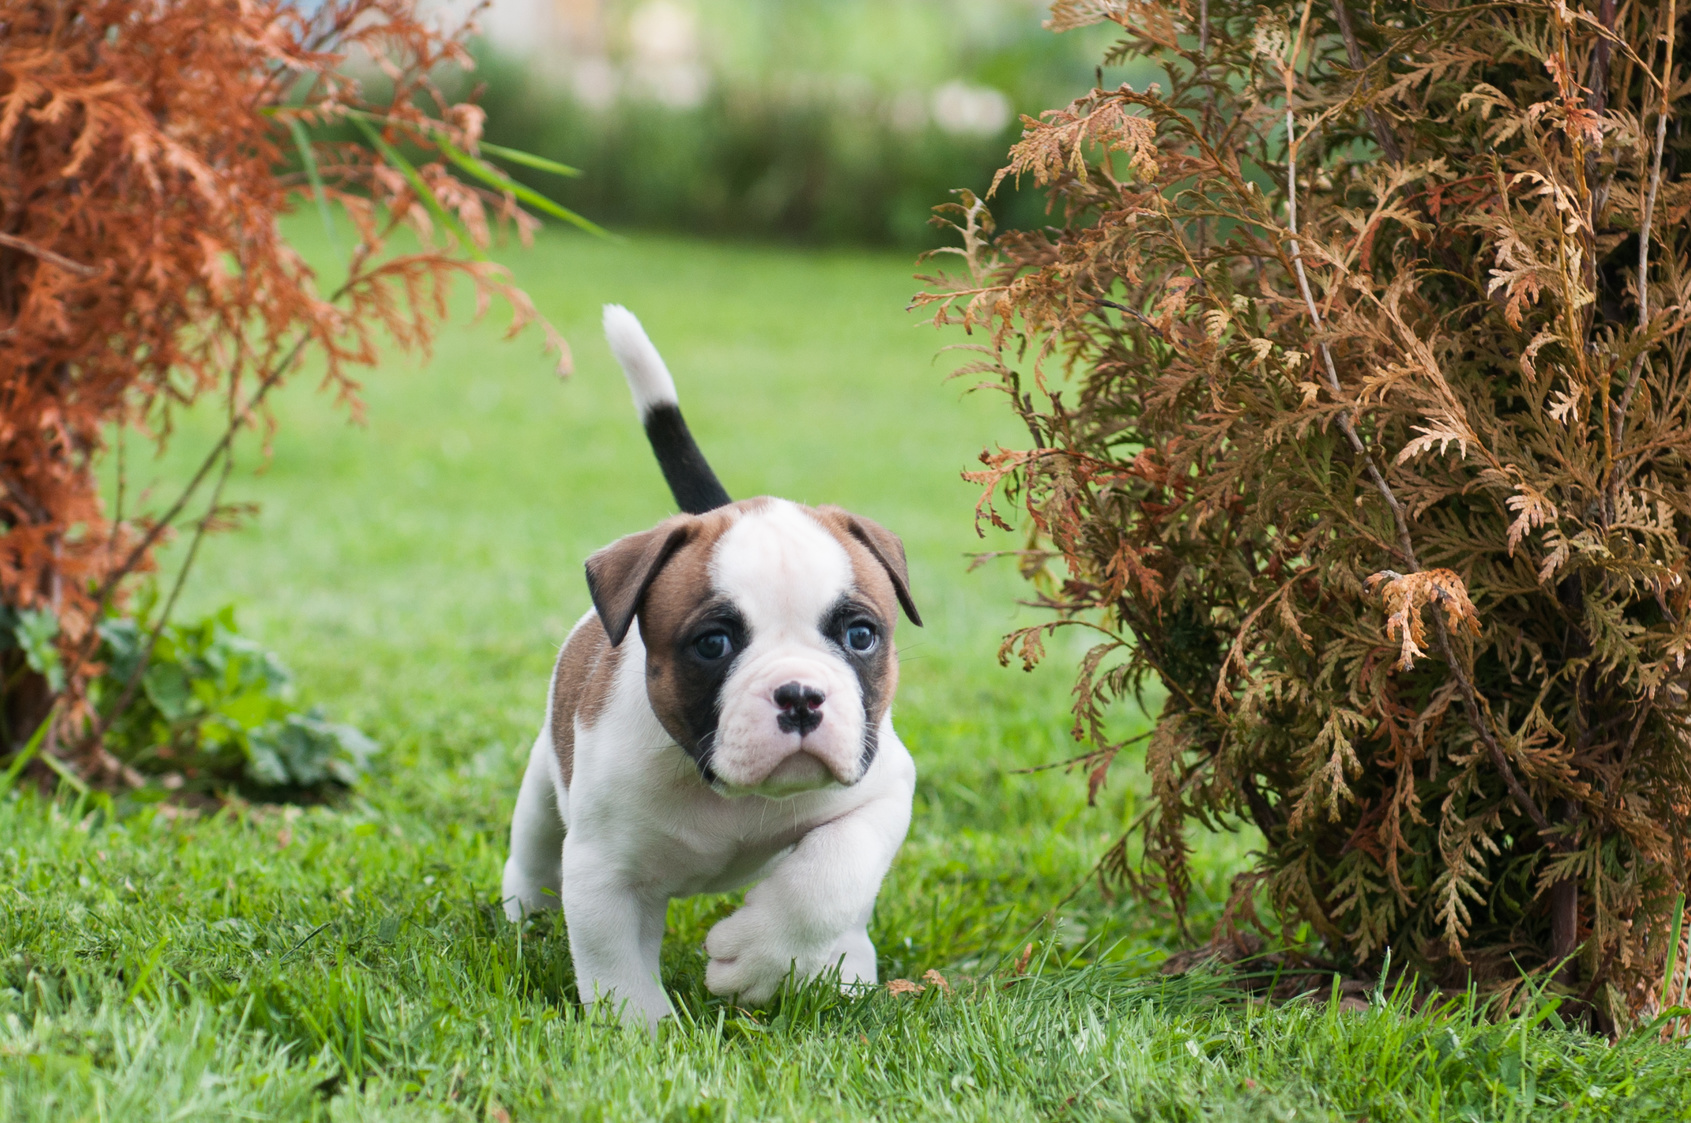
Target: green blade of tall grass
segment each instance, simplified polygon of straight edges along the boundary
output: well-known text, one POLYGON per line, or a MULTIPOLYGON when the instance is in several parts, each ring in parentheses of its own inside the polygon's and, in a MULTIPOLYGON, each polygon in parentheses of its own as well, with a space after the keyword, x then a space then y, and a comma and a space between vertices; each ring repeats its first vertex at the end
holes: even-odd
POLYGON ((485 183, 508 192, 530 207, 569 223, 584 231, 599 237, 615 240, 616 237, 592 221, 557 203, 541 193, 512 179, 487 163, 464 152, 443 135, 435 139, 441 150, 457 167, 485 183))
POLYGON ((289 118, 289 127, 313 194, 326 237, 337 258, 342 256, 340 244, 326 190, 308 131, 304 125, 297 117, 289 118))
POLYGON ((495 144, 485 141, 479 141, 478 146, 482 151, 499 157, 507 161, 564 177, 574 178, 582 175, 581 170, 530 152, 495 144))
POLYGON ((391 144, 382 137, 380 132, 363 114, 351 114, 347 117, 362 132, 379 155, 391 166, 402 174, 432 216, 456 237, 464 251, 479 262, 488 260, 486 252, 477 245, 460 219, 445 208, 415 166, 391 144))

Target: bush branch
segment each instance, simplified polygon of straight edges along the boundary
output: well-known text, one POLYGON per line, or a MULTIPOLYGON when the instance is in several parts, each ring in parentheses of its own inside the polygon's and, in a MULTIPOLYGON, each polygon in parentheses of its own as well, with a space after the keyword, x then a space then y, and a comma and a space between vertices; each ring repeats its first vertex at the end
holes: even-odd
POLYGON ((64 270, 85 278, 97 277, 103 272, 101 268, 85 265, 14 235, 0 232, 0 245, 30 255, 64 270))
MULTIPOLYGON (((1649 248, 1653 225, 1653 214, 1661 181, 1667 119, 1670 111, 1669 94, 1672 83, 1676 22, 1671 4, 1667 15, 1666 50, 1658 106, 1651 181, 1646 195, 1639 235, 1637 278, 1638 300, 1638 326, 1641 334, 1647 329, 1649 313, 1648 280, 1649 248)), ((1618 447, 1625 418, 1641 378, 1646 359, 1646 352, 1641 350, 1636 359, 1612 421, 1614 441, 1618 447)))
MULTIPOLYGON (((1459 661, 1442 617, 1434 613, 1439 652, 1454 676, 1463 699, 1465 713, 1514 800, 1542 834, 1549 831, 1550 823, 1514 772, 1481 707, 1477 691, 1459 661)), ((1306 274, 1297 237, 1297 191, 1296 166, 1297 142, 1291 101, 1294 53, 1283 69, 1287 99, 1286 118, 1288 162, 1288 230, 1292 261, 1300 291, 1315 329, 1319 332, 1325 328, 1306 274)), ((1404 508, 1358 434, 1348 410, 1338 413, 1338 427, 1363 463, 1366 473, 1392 512, 1401 548, 1411 572, 1420 570, 1404 508)), ((1328 387, 1337 399, 1342 401, 1343 392, 1327 342, 1317 341, 1328 387)))

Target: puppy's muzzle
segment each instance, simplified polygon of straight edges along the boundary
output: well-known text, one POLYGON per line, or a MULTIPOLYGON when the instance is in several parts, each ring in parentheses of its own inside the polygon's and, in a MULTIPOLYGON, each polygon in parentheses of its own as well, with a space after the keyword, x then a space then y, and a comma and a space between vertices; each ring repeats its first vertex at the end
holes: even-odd
POLYGON ((853 672, 841 662, 809 650, 776 650, 741 667, 723 688, 724 699, 711 759, 712 770, 727 789, 776 796, 836 785, 849 787, 861 779, 867 767, 865 714, 853 672))
POLYGON ((789 733, 796 732, 802 737, 816 729, 823 720, 822 708, 827 696, 820 689, 793 681, 778 686, 772 693, 772 699, 778 711, 776 720, 780 731, 789 733))

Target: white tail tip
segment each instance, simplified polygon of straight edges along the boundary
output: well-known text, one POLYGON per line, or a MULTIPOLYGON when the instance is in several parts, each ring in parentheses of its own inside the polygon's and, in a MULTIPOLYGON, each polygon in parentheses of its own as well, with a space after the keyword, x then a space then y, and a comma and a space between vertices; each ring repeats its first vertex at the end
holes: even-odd
POLYGON ((678 404, 678 397, 673 380, 661 356, 648 337, 636 316, 623 306, 608 303, 603 310, 603 326, 606 339, 613 354, 622 368, 642 419, 655 407, 678 404))

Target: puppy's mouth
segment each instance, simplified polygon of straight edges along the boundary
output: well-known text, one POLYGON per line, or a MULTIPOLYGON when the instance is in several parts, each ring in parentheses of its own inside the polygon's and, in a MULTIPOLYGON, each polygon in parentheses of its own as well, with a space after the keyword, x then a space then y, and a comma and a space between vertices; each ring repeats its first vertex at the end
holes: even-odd
POLYGON ((845 781, 837 777, 824 761, 802 747, 782 759, 765 777, 752 783, 733 783, 714 771, 711 786, 721 794, 731 796, 756 795, 772 798, 781 798, 824 789, 849 787, 861 779, 860 775, 845 781))

